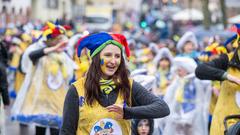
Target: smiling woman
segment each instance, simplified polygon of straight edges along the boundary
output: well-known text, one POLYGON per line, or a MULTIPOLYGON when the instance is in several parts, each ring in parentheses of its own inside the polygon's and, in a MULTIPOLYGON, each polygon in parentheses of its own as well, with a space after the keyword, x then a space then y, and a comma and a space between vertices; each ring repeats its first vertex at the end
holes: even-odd
POLYGON ((131 128, 130 119, 155 118, 166 117, 169 113, 169 109, 166 103, 146 90, 143 86, 129 78, 129 72, 126 67, 123 55, 125 54, 129 59, 130 53, 126 39, 123 35, 119 34, 98 33, 79 39, 78 56, 80 56, 82 49, 86 47, 90 50, 90 54, 92 58, 92 62, 85 78, 81 78, 72 84, 65 99, 63 117, 63 122, 60 135, 83 135, 106 134, 129 135, 131 134, 131 128))

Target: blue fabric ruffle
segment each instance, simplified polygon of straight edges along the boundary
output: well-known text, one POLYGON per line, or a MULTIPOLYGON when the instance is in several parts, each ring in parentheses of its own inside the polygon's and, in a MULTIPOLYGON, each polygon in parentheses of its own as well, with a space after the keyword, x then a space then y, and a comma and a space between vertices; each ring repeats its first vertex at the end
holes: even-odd
POLYGON ((43 126, 52 127, 59 127, 60 129, 62 122, 62 117, 55 115, 46 114, 32 115, 25 115, 21 114, 19 115, 13 116, 11 117, 13 121, 19 121, 19 122, 28 124, 29 123, 35 123, 43 126))

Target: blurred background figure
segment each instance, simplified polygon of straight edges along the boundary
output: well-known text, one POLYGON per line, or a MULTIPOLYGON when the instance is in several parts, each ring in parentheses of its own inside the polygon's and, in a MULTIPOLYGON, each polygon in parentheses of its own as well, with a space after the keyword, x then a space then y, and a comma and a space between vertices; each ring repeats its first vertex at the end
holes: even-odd
POLYGON ((0 44, 0 119, 1 117, 0 122, 0 133, 1 135, 5 135, 5 115, 4 108, 10 104, 10 101, 8 93, 8 89, 7 74, 7 51, 5 47, 1 41, 0 44))
POLYGON ((179 52, 179 55, 177 56, 186 56, 192 58, 197 61, 197 60, 199 53, 197 51, 199 47, 198 44, 197 39, 194 33, 189 31, 185 33, 180 39, 177 44, 177 48, 179 52))
POLYGON ((169 87, 164 97, 164 99, 170 107, 171 112, 170 116, 165 119, 165 125, 163 128, 163 135, 169 135, 173 134, 178 135, 208 135, 208 109, 209 101, 211 93, 210 88, 210 83, 205 83, 196 78, 194 72, 197 65, 195 61, 191 58, 187 57, 177 57, 173 59, 173 64, 175 68, 175 72, 176 76, 175 76, 173 81, 169 87))
POLYGON ((14 105, 12 109, 12 119, 21 122, 19 123, 30 124, 28 125, 35 124, 36 126, 36 135, 46 135, 46 128, 50 128, 51 135, 59 135, 59 128, 61 125, 61 121, 63 106, 63 102, 67 91, 65 90, 68 88, 71 78, 72 80, 74 63, 65 51, 66 46, 68 41, 67 37, 65 36, 66 32, 64 27, 56 23, 47 22, 46 26, 44 27, 43 32, 39 40, 32 45, 29 46, 22 56, 23 70, 26 74, 26 77, 22 86, 18 94, 14 105))
POLYGON ((136 119, 138 120, 134 120, 132 127, 133 131, 133 135, 153 135, 154 125, 154 121, 151 119, 136 119))
POLYGON ((165 95, 167 87, 170 85, 172 80, 171 69, 173 58, 173 57, 169 49, 165 47, 159 50, 153 61, 155 64, 156 68, 156 72, 155 74, 157 81, 156 83, 157 87, 155 90, 155 94, 163 97, 165 95))

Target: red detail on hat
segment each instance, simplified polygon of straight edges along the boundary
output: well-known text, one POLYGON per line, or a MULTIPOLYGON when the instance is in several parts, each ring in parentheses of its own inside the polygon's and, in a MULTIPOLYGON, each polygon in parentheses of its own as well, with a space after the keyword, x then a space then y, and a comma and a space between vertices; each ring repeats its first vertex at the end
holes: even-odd
POLYGON ((129 58, 130 56, 130 49, 128 45, 127 41, 124 35, 120 34, 110 34, 113 38, 115 40, 121 44, 125 47, 125 52, 127 57, 129 58))
POLYGON ((63 27, 67 30, 72 30, 72 27, 69 25, 64 25, 63 27))
POLYGON ((211 52, 213 53, 211 54, 215 54, 214 55, 218 53, 215 47, 211 52))
POLYGON ((89 36, 90 35, 85 35, 87 36, 84 36, 80 38, 79 39, 75 45, 74 48, 76 52, 77 55, 78 53, 78 49, 80 45, 80 42, 85 38, 89 36))
POLYGON ((61 34, 60 29, 56 28, 51 30, 53 31, 52 32, 51 37, 54 38, 60 35, 61 34))

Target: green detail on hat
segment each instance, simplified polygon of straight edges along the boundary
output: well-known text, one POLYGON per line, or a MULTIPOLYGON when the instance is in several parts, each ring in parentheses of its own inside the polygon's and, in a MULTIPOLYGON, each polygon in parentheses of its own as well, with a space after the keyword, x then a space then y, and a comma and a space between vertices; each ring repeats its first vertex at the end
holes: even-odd
POLYGON ((118 42, 114 40, 109 40, 107 41, 101 45, 92 53, 91 57, 93 57, 97 54, 108 45, 111 44, 118 46, 122 51, 122 44, 121 44, 118 42))

